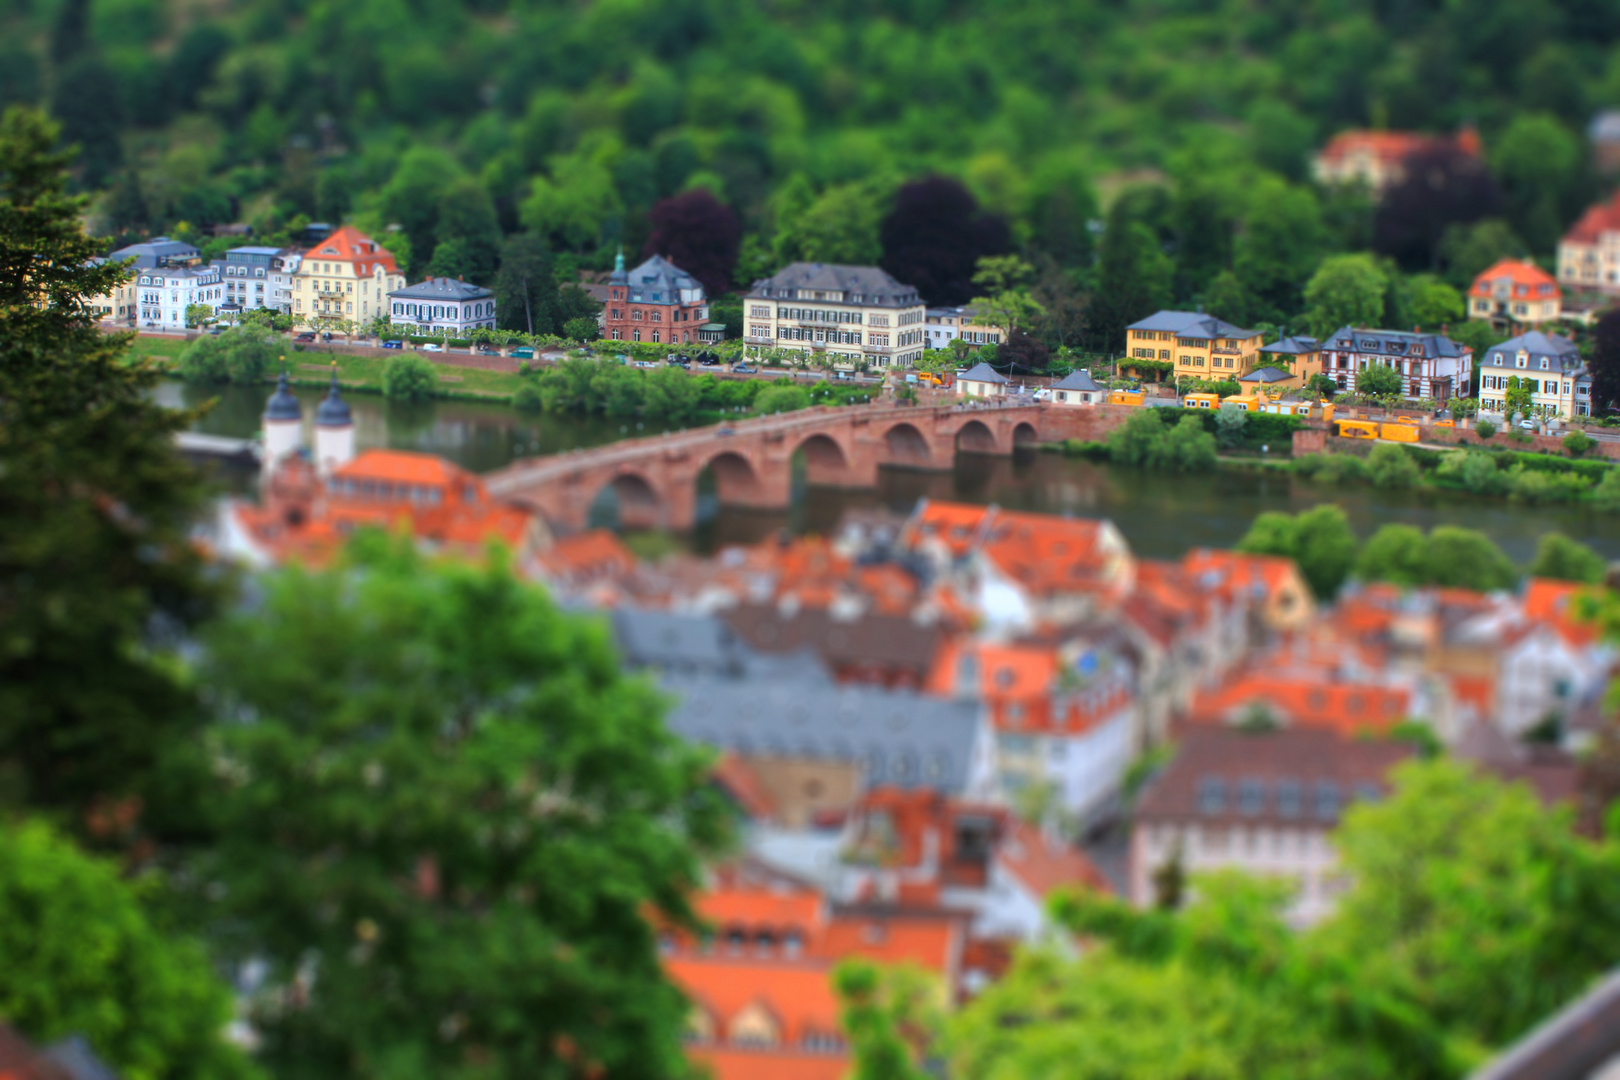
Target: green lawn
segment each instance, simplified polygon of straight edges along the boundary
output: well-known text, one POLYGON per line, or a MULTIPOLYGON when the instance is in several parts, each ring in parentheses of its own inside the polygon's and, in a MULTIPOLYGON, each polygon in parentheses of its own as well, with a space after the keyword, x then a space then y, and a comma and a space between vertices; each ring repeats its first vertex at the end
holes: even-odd
MULTIPOLYGON (((348 388, 381 393, 383 371, 387 358, 360 357, 328 352, 307 344, 302 352, 288 342, 284 354, 290 379, 296 385, 326 385, 329 365, 336 360, 340 382, 348 388)), ((524 382, 522 375, 439 364, 441 375, 440 388, 444 396, 464 396, 503 400, 511 397, 524 382)), ((170 362, 176 362, 188 343, 179 338, 137 337, 129 350, 133 355, 161 358, 170 362)), ((432 354, 418 353, 422 357, 433 360, 432 354)))

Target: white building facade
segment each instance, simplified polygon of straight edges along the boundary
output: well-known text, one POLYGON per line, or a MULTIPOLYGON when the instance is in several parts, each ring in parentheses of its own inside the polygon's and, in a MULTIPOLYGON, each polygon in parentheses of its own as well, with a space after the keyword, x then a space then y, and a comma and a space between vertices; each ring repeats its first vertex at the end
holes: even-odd
POLYGON ((1511 379, 1517 378, 1521 387, 1528 386, 1531 391, 1529 415, 1534 417, 1570 419, 1591 414, 1591 379, 1576 345, 1562 336, 1530 331, 1491 348, 1485 353, 1480 366, 1480 409, 1495 414, 1506 413, 1506 394, 1511 379))
POLYGON ((243 247, 229 250, 224 261, 213 265, 220 271, 225 299, 220 306, 221 314, 237 313, 259 309, 275 308, 274 289, 271 279, 273 264, 279 256, 279 249, 268 247, 243 247))
POLYGON ((1402 396, 1409 399, 1426 398, 1441 402, 1468 390, 1471 382, 1471 350, 1440 334, 1411 333, 1386 330, 1359 330, 1347 326, 1334 333, 1322 346, 1324 373, 1335 380, 1342 391, 1357 392, 1358 376, 1372 367, 1384 367, 1401 376, 1402 396))
POLYGON ((786 349, 822 357, 840 369, 852 369, 863 363, 874 369, 911 366, 928 346, 924 326, 927 311, 914 287, 900 283, 880 268, 795 262, 771 277, 756 281, 745 299, 744 344, 753 356, 767 349, 786 349))
POLYGON ((209 306, 211 318, 224 301, 222 278, 218 265, 197 267, 173 267, 142 270, 137 282, 139 312, 138 327, 168 330, 183 330, 187 328, 186 311, 191 305, 202 304, 209 306))
POLYGON ((461 336, 478 329, 496 329, 496 301, 492 291, 454 278, 430 278, 417 284, 388 293, 388 318, 401 332, 422 335, 461 336))

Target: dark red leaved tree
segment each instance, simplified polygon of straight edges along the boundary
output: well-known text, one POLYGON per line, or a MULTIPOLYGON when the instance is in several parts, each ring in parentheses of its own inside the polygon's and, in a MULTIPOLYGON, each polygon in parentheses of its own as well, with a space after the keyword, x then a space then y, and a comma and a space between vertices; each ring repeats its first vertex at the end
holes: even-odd
POLYGON ((656 202, 650 212, 652 232, 642 251, 643 258, 656 254, 664 256, 701 282, 711 300, 730 291, 732 274, 737 262, 742 229, 736 214, 705 188, 694 189, 656 202))
POLYGON ((1001 217, 983 210, 961 181, 941 176, 932 176, 903 185, 897 193, 894 207, 882 224, 880 238, 883 249, 882 267, 901 282, 916 287, 928 305, 953 306, 966 304, 974 295, 972 279, 977 261, 983 256, 1005 254, 1013 249, 1007 224, 1001 217))

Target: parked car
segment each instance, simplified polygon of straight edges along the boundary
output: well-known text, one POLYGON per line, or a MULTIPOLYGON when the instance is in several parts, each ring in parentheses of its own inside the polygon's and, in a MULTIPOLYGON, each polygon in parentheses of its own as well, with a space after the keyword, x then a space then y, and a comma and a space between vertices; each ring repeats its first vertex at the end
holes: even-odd
POLYGON ((296 335, 294 339, 295 341, 306 342, 310 342, 314 341, 316 336, 314 332, 303 332, 296 335))
POLYGON ((329 332, 324 332, 321 336, 322 342, 331 342, 333 335, 329 332))
POLYGON ((478 348, 478 352, 485 355, 498 355, 499 351, 497 348, 487 345, 480 345, 478 348))
POLYGON ((535 350, 530 347, 519 347, 512 350, 512 358, 532 360, 535 356, 535 350))
POLYGON ((216 325, 208 329, 206 333, 210 335, 219 335, 223 333, 223 328, 216 325))
POLYGON ((436 343, 427 343, 422 346, 422 351, 431 352, 443 352, 445 348, 441 345, 436 343))
POLYGON ((704 366, 717 366, 722 362, 713 353, 705 352, 699 356, 699 363, 704 366))
POLYGON ((1533 431, 1536 426, 1535 422, 1528 419, 1520 420, 1519 427, 1522 429, 1533 431))
POLYGON ((403 342, 400 340, 388 340, 381 343, 382 349, 403 349, 403 342))
POLYGON ((759 370, 744 363, 740 363, 731 368, 734 373, 753 374, 759 370))
POLYGON ((718 428, 717 435, 722 436, 729 436, 734 434, 734 429, 729 426, 718 428))

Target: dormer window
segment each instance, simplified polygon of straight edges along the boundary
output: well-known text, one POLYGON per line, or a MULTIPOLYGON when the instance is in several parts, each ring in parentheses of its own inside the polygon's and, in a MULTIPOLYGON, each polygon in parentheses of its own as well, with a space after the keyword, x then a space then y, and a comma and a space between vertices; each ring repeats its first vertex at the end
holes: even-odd
POLYGON ((1540 362, 1540 369, 1544 371, 1549 370, 1549 358, 1543 357, 1540 362))
POLYGON ((1519 369, 1525 369, 1527 366, 1527 357, 1524 353, 1520 353, 1516 358, 1516 367, 1519 369))

